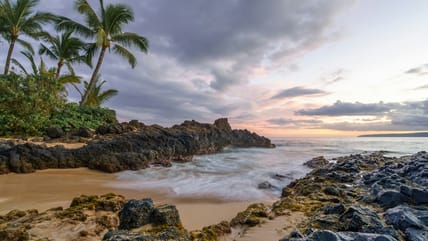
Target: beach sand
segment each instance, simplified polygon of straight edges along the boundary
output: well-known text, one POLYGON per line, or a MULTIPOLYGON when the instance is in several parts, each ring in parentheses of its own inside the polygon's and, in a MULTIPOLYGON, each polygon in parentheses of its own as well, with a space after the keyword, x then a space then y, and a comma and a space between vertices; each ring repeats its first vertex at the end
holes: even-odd
POLYGON ((31 209, 36 209, 43 211, 55 207, 61 206, 67 208, 70 204, 72 199, 83 194, 88 195, 101 195, 111 192, 125 196, 128 199, 133 199, 152 198, 156 205, 168 203, 176 205, 179 211, 184 226, 189 230, 199 229, 205 226, 218 223, 224 220, 230 220, 240 211, 244 210, 250 203, 246 202, 223 202, 219 200, 207 199, 193 199, 189 198, 183 199, 175 198, 171 198, 164 194, 150 190, 141 191, 111 188, 109 184, 117 181, 115 175, 86 169, 87 168, 80 168, 76 169, 53 169, 38 171, 34 173, 26 174, 16 174, 0 175, 0 216, 14 209, 24 210, 31 209))
MULTIPOLYGON (((114 188, 108 185, 119 182, 114 174, 109 174, 91 170, 84 168, 76 169, 53 169, 38 171, 34 173, 26 174, 16 174, 0 175, 0 216, 14 209, 24 210, 35 209, 42 211, 52 208, 61 206, 65 208, 69 206, 73 198, 83 194, 88 195, 102 195, 110 192, 122 195, 129 199, 139 199, 151 197, 157 205, 169 203, 176 205, 179 211, 181 219, 185 228, 189 230, 196 230, 206 226, 219 223, 224 220, 229 221, 239 212, 245 210, 247 206, 252 203, 246 202, 228 202, 212 199, 172 198, 164 193, 152 190, 148 190, 140 191, 114 188)), ((296 228, 297 223, 303 219, 302 213, 291 213, 287 216, 279 217, 260 226, 247 230, 242 230, 234 229, 232 234, 221 239, 224 240, 247 241, 252 240, 276 241, 291 231, 296 228)))

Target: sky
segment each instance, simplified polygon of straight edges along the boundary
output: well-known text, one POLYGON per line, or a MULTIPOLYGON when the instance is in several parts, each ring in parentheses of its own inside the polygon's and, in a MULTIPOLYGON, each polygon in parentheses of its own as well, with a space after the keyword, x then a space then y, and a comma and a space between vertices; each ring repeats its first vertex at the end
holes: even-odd
MULTIPOLYGON (((112 53, 108 54, 101 71, 103 79, 108 80, 106 87, 118 89, 120 93, 104 106, 116 109, 119 120, 137 119, 148 124, 155 123, 168 126, 190 119, 202 122, 212 122, 219 117, 228 117, 233 128, 246 128, 270 137, 281 136, 353 136, 362 134, 407 131, 428 131, 428 125, 428 1, 422 0, 407 1, 395 0, 302 0, 298 1, 288 0, 138 0, 105 0, 105 4, 121 2, 133 8, 136 21, 126 26, 123 30, 140 33, 150 41, 149 54, 136 53, 138 64, 134 70, 126 62, 112 53)), ((82 21, 73 7, 73 1, 40 0, 39 10, 61 14, 82 21)), ((92 71, 84 66, 77 66, 77 73, 87 79, 92 71)), ((77 100, 79 96, 70 89, 70 100, 77 100)), ((5 51, 8 45, 4 41, 0 43, 0 50, 5 51)), ((98 0, 89 0, 91 4, 98 7, 98 0)), ((0 59, 2 65, 4 58, 3 54, 0 59)))

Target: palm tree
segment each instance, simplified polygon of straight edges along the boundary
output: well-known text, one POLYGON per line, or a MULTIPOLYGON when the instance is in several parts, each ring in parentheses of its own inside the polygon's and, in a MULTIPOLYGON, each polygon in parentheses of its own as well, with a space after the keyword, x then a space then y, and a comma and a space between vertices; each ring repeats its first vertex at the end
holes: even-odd
POLYGON ((89 55, 93 55, 96 51, 100 51, 97 63, 92 75, 85 93, 82 97, 81 105, 87 105, 89 95, 95 87, 97 77, 99 73, 107 50, 111 50, 115 53, 127 59, 133 69, 136 64, 136 59, 132 52, 125 47, 135 46, 142 52, 147 53, 148 47, 148 39, 135 33, 122 31, 124 25, 129 23, 134 20, 134 15, 132 9, 125 5, 121 4, 108 4, 105 8, 103 0, 99 0, 100 4, 99 16, 87 0, 77 0, 75 5, 77 10, 85 17, 85 24, 78 23, 68 18, 62 17, 57 25, 59 30, 67 29, 75 31, 85 37, 91 38, 96 40, 89 52, 89 55))
POLYGON ((71 73, 73 72, 72 63, 80 63, 84 62, 91 67, 91 59, 82 53, 86 50, 87 44, 81 40, 72 36, 72 31, 66 31, 55 37, 53 37, 46 32, 43 37, 51 46, 48 47, 42 43, 41 44, 39 52, 40 55, 45 55, 53 60, 57 61, 57 67, 55 77, 57 80, 60 76, 60 73, 63 66, 66 65, 71 73))
POLYGON ((2 9, 2 14, 0 14, 0 22, 5 31, 3 35, 9 42, 9 47, 4 70, 4 75, 8 74, 14 48, 16 43, 20 44, 29 51, 34 52, 30 43, 29 43, 19 38, 21 34, 26 35, 32 38, 38 38, 39 34, 42 30, 42 24, 51 21, 55 20, 55 16, 48 13, 34 13, 34 9, 39 2, 39 0, 18 0, 12 4, 10 0, 0 0, 0 9, 2 9))
POLYGON ((41 88, 49 89, 56 92, 54 94, 60 98, 62 96, 66 96, 67 92, 65 84, 77 84, 81 82, 81 77, 75 75, 74 70, 68 75, 64 75, 56 77, 57 72, 58 72, 56 68, 48 68, 42 58, 40 58, 40 63, 37 65, 32 53, 28 51, 21 51, 21 53, 29 62, 31 67, 31 71, 29 71, 25 68, 23 64, 16 59, 12 58, 11 62, 15 65, 28 77, 30 77, 36 80, 41 88))
POLYGON ((96 78, 95 82, 95 86, 90 92, 88 88, 90 84, 86 81, 84 81, 84 89, 83 94, 79 89, 74 83, 73 85, 83 98, 84 93, 89 93, 88 96, 88 100, 86 104, 87 106, 94 107, 99 107, 99 106, 118 94, 118 90, 113 89, 109 89, 104 91, 102 91, 102 87, 107 82, 104 80, 100 82, 100 76, 99 74, 96 78))

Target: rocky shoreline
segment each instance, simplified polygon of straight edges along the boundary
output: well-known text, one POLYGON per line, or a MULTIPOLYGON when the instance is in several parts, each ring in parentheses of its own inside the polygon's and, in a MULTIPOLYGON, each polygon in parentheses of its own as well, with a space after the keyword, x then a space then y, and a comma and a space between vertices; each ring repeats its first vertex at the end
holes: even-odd
POLYGON ((271 205, 259 203, 250 205, 247 209, 239 213, 231 220, 190 232, 183 228, 177 209, 171 205, 155 206, 151 199, 135 200, 126 201, 123 197, 112 194, 101 196, 83 196, 75 198, 68 209, 56 208, 39 214, 36 210, 22 211, 12 211, 6 215, 0 217, 0 240, 35 240, 39 241, 60 240, 79 240, 83 241, 102 240, 108 241, 175 240, 199 240, 203 241, 216 240, 239 240, 239 234, 233 237, 233 230, 250 230, 280 216, 290 217, 292 213, 304 213, 305 217, 295 230, 284 237, 282 241, 397 241, 405 240, 416 241, 428 240, 428 152, 421 152, 410 156, 398 157, 388 157, 379 151, 371 154, 352 155, 329 160, 319 157, 313 159, 308 165, 312 165, 315 169, 305 177, 294 181, 283 189, 281 199, 271 205), (42 228, 54 229, 47 233, 42 228), (57 237, 48 236, 57 233, 57 237))
POLYGON ((36 170, 52 168, 70 168, 85 167, 111 173, 126 170, 136 170, 146 168, 152 165, 170 166, 172 162, 184 162, 191 161, 194 155, 214 153, 218 152, 229 146, 242 147, 257 147, 270 148, 274 147, 270 140, 247 130, 232 130, 226 118, 216 120, 214 124, 205 124, 194 121, 186 121, 182 124, 167 128, 155 125, 147 126, 136 121, 108 126, 99 127, 96 131, 81 128, 70 133, 65 134, 53 129, 48 131, 52 137, 61 138, 68 136, 88 140, 87 145, 76 149, 67 149, 62 146, 48 147, 44 145, 37 145, 30 143, 16 145, 12 142, 0 143, 0 174, 15 173, 29 173, 36 170))

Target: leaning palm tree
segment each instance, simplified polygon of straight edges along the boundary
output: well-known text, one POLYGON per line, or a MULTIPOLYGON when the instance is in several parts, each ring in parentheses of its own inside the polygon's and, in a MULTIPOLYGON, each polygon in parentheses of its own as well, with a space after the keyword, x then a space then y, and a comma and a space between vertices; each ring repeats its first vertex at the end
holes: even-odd
POLYGON ((132 52, 125 47, 135 46, 141 51, 146 53, 148 49, 148 39, 135 33, 122 31, 124 25, 129 23, 134 20, 134 15, 132 9, 125 5, 121 4, 108 4, 105 8, 103 0, 99 0, 100 4, 100 9, 98 14, 87 0, 77 0, 75 4, 76 8, 85 18, 85 24, 78 23, 68 18, 62 17, 57 25, 59 30, 67 29, 75 31, 83 36, 96 40, 88 54, 93 55, 96 51, 100 51, 97 63, 93 72, 86 91, 82 97, 81 105, 87 105, 89 95, 95 87, 97 77, 99 73, 107 50, 111 50, 115 53, 127 59, 130 65, 134 68, 136 64, 136 59, 132 52))
POLYGON ((9 43, 9 47, 4 70, 4 75, 8 74, 14 48, 16 43, 20 44, 29 51, 34 52, 30 44, 20 38, 20 35, 26 35, 32 38, 38 38, 39 34, 42 30, 42 24, 55 20, 55 16, 48 13, 34 13, 35 8, 39 2, 39 0, 18 0, 12 4, 10 0, 0 0, 0 9, 2 9, 2 14, 0 14, 0 22, 4 31, 3 36, 9 43))
POLYGON ((104 80, 100 82, 100 76, 99 74, 96 78, 95 82, 95 86, 90 92, 88 88, 90 84, 86 81, 84 81, 84 89, 83 93, 74 83, 73 85, 83 98, 84 93, 89 93, 88 96, 88 100, 86 104, 86 106, 95 107, 99 107, 99 106, 118 94, 118 90, 112 89, 108 89, 104 91, 102 91, 102 87, 107 82, 104 80))
POLYGON ((73 72, 72 63, 85 63, 91 67, 91 59, 83 52, 86 50, 87 44, 80 39, 72 36, 72 31, 66 31, 54 37, 47 33, 43 33, 43 38, 51 45, 48 47, 41 42, 39 53, 41 55, 46 55, 51 59, 57 61, 57 65, 55 77, 57 80, 60 76, 61 70, 64 65, 66 65, 71 73, 73 72))

